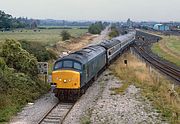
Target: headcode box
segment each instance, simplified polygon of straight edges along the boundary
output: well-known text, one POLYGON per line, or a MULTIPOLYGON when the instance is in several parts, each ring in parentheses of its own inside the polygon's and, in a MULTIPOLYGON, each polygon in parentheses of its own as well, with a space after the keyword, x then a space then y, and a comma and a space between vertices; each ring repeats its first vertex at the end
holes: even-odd
POLYGON ((38 62, 38 66, 37 64, 38 70, 38 74, 41 74, 48 75, 48 63, 46 62, 38 62))

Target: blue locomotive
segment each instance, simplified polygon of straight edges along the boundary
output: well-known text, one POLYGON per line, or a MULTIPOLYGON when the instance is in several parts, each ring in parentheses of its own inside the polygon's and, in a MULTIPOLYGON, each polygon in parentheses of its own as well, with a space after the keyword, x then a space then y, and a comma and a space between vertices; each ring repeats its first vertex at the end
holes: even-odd
POLYGON ((100 73, 102 71, 119 55, 123 52, 123 50, 127 48, 130 44, 132 44, 135 39, 136 31, 132 31, 127 34, 114 38, 111 40, 106 40, 100 43, 100 44, 89 46, 73 53, 69 54, 69 55, 59 59, 55 62, 52 74, 52 78, 53 84, 55 87, 54 91, 56 96, 57 97, 61 100, 69 99, 69 98, 73 99, 79 96, 83 93, 84 93, 86 88, 88 87, 92 80, 95 80, 100 73))

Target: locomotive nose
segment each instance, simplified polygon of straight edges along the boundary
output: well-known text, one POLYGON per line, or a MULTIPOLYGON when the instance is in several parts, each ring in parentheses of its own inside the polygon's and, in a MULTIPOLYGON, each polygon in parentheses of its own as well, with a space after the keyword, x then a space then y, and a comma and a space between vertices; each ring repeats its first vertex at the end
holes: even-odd
POLYGON ((56 83, 56 88, 65 89, 79 89, 80 87, 80 72, 75 71, 71 70, 56 70, 58 71, 53 71, 52 74, 52 79, 53 83, 56 83))

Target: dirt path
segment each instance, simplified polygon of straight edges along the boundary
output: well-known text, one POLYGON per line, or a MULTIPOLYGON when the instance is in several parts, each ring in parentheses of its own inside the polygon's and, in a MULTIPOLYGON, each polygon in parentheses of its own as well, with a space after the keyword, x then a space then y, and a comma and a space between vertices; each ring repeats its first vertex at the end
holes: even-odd
POLYGON ((102 41, 106 39, 108 39, 109 27, 108 27, 103 31, 102 31, 100 35, 98 35, 86 34, 79 38, 70 39, 72 40, 70 41, 65 41, 63 42, 61 41, 56 44, 53 49, 61 56, 62 53, 65 52, 73 52, 79 50, 84 47, 87 46, 100 43, 102 41))

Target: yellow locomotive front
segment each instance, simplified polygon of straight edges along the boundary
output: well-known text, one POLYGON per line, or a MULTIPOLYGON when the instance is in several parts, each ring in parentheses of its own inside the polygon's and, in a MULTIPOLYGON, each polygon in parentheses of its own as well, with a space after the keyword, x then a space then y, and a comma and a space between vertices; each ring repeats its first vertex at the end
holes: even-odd
POLYGON ((56 85, 56 88, 59 89, 79 89, 80 87, 80 73, 76 71, 70 70, 66 70, 62 69, 64 70, 57 70, 52 72, 52 79, 53 83, 57 84, 56 85))
POLYGON ((55 62, 52 74, 52 80, 53 84, 51 86, 56 97, 57 97, 61 100, 65 100, 70 98, 67 97, 74 95, 78 95, 81 87, 81 78, 82 64, 79 62, 74 60, 64 59, 60 59, 55 62))

